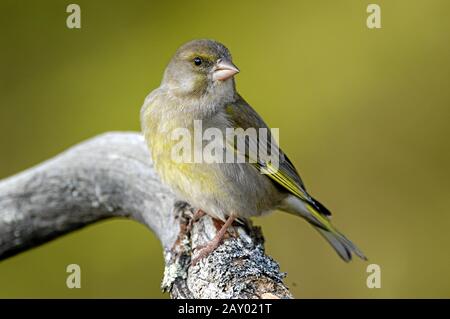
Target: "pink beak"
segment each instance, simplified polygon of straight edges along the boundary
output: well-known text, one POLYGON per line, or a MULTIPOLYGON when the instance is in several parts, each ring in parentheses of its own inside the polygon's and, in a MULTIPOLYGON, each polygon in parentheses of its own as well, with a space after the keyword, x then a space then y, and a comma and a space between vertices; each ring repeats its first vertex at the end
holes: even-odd
POLYGON ((232 63, 229 61, 219 59, 214 69, 213 74, 212 76, 213 80, 217 80, 224 81, 232 77, 236 74, 239 73, 239 69, 232 63))

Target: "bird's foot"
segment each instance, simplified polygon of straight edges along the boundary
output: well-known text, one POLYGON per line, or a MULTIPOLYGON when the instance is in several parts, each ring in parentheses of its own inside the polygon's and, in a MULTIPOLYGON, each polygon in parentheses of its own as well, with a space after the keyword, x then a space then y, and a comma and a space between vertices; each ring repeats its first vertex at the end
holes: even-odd
POLYGON ((235 218, 232 214, 228 218, 221 228, 217 233, 213 239, 207 244, 205 245, 201 245, 197 246, 197 250, 199 250, 196 257, 192 260, 192 266, 194 266, 202 259, 207 257, 208 256, 220 245, 229 226, 231 226, 235 218))
POLYGON ((212 240, 211 242, 205 245, 202 245, 197 248, 199 250, 196 257, 192 260, 192 266, 195 266, 198 262, 204 258, 208 257, 216 248, 220 245, 221 241, 217 242, 219 241, 212 240))

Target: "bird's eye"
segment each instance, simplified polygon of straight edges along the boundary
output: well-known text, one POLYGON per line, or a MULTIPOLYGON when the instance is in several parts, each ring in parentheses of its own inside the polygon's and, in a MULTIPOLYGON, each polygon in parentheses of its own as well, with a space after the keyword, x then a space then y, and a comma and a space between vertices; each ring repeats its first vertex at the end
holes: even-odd
POLYGON ((202 59, 199 57, 195 57, 194 60, 193 59, 195 65, 198 66, 202 64, 202 59))

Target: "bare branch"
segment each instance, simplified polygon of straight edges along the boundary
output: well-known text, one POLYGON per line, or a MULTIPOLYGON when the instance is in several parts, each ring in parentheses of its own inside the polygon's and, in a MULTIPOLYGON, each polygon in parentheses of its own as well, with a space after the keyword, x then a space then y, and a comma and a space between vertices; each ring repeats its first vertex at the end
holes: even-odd
POLYGON ((264 253, 262 234, 259 229, 250 225, 237 225, 232 228, 227 239, 215 252, 195 266, 190 266, 190 261, 196 247, 212 239, 220 226, 217 221, 207 216, 195 223, 191 231, 186 228, 192 216, 192 209, 187 203, 177 202, 172 192, 160 181, 153 168, 148 151, 141 135, 137 133, 106 133, 80 144, 57 156, 35 167, 0 182, 0 260, 36 246, 62 235, 102 219, 114 217, 127 217, 143 223, 151 229, 160 240, 163 248, 166 265, 162 286, 174 298, 262 298, 267 297, 288 298, 292 297, 282 281, 284 274, 280 273, 278 264, 264 253))

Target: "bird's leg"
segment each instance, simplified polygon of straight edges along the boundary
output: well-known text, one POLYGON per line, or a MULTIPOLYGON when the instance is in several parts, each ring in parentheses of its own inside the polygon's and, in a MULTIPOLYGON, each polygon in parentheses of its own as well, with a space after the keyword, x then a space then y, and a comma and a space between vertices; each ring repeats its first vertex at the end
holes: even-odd
POLYGON ((192 229, 194 223, 196 222, 206 214, 203 210, 199 209, 193 214, 193 215, 186 228, 186 232, 190 232, 192 229))
POLYGON ((211 253, 220 245, 227 230, 229 226, 231 226, 234 220, 235 220, 235 216, 231 214, 221 228, 214 237, 208 244, 201 247, 196 257, 193 259, 192 264, 193 266, 197 264, 200 260, 206 257, 211 253))

